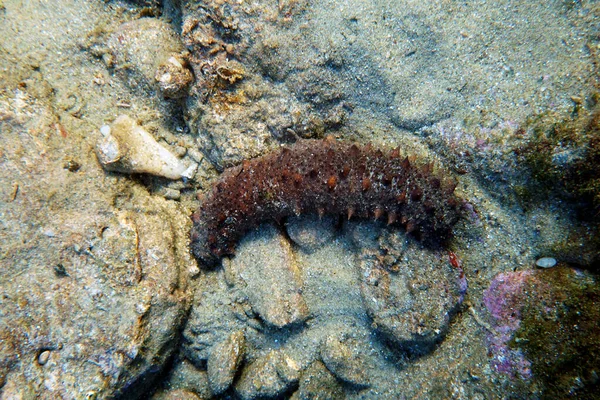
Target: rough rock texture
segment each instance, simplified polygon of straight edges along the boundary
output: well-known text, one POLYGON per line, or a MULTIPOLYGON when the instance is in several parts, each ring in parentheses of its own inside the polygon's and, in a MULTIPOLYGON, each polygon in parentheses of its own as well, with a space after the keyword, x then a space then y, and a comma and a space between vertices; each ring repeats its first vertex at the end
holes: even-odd
POLYGON ((525 383, 532 387, 538 387, 540 398, 562 398, 572 396, 579 398, 596 398, 598 389, 598 371, 600 367, 600 338, 598 334, 600 327, 600 317, 597 304, 600 293, 600 285, 597 275, 564 265, 544 270, 534 270, 502 273, 495 277, 484 294, 483 299, 491 325, 487 340, 490 353, 490 365, 498 373, 511 378, 517 385, 525 383))
POLYGON ((299 388, 291 397, 292 400, 305 400, 323 398, 323 399, 340 400, 345 398, 344 391, 339 381, 337 381, 322 363, 318 361, 316 361, 307 368, 299 382, 299 388))
POLYGON ((181 235, 189 222, 185 207, 152 194, 144 185, 104 172, 93 153, 94 143, 100 135, 98 128, 118 113, 119 98, 153 113, 153 102, 138 99, 78 44, 95 25, 119 20, 100 3, 64 1, 51 5, 37 1, 24 3, 3 1, 0 5, 2 52, 0 56, 0 304, 0 397, 6 399, 26 398, 63 399, 139 397, 159 375, 178 346, 179 330, 189 305, 188 272, 195 264, 189 253, 186 235, 181 235))
POLYGON ((155 88, 155 75, 160 66, 173 56, 183 51, 183 46, 180 39, 168 24, 161 20, 154 18, 142 18, 120 25, 108 39, 106 43, 109 50, 105 59, 109 66, 113 67, 119 76, 128 81, 129 86, 135 88, 139 87, 148 90, 155 88), (157 47, 157 42, 162 45, 157 47))
POLYGON ((302 283, 300 272, 289 242, 271 226, 246 236, 240 246, 240 258, 234 258, 225 265, 226 272, 231 279, 235 279, 241 293, 245 295, 254 312, 267 324, 277 328, 300 324, 308 318, 309 312, 301 293, 302 283))
POLYGON ((71 144, 70 137, 77 134, 65 128, 48 107, 22 92, 17 92, 15 98, 0 102, 0 120, 2 156, 0 167, 4 172, 0 178, 2 224, 0 230, 1 245, 0 258, 1 279, 0 338, 0 381, 4 398, 15 398, 26 393, 51 397, 80 398, 87 394, 104 398, 119 392, 132 394, 138 392, 140 383, 154 379, 178 344, 177 332, 187 307, 187 270, 191 264, 182 230, 187 223, 176 206, 160 198, 142 200, 143 193, 131 185, 115 190, 115 182, 104 178, 104 173, 91 152, 81 152, 71 144), (67 155, 50 152, 57 145, 67 149, 67 155), (122 196, 137 198, 135 204, 122 196))
MULTIPOLYGON (((221 362, 223 376, 233 376, 233 390, 244 399, 287 396, 293 391, 295 396, 305 396, 317 389, 308 382, 313 379, 324 382, 323 394, 340 395, 343 386, 372 394, 381 389, 383 371, 393 366, 382 367, 383 360, 396 354, 413 357, 430 353, 445 335, 466 291, 466 283, 462 269, 453 267, 446 251, 433 251, 403 232, 393 231, 368 221, 351 222, 341 230, 329 227, 330 240, 314 244, 310 251, 290 246, 290 240, 271 225, 263 225, 245 236, 235 257, 224 259, 223 268, 206 272, 201 278, 191 316, 184 331, 184 355, 200 369, 214 374, 214 352, 219 351, 218 359, 231 360, 237 356, 230 345, 225 351, 219 338, 232 329, 244 329, 246 341, 244 361, 229 369, 230 362, 221 362), (373 280, 373 274, 378 274, 379 286, 373 280), (325 366, 327 374, 314 365, 325 366)), ((304 236, 316 237, 322 229, 318 224, 307 224, 314 218, 308 217, 294 222, 303 225, 304 236)), ((219 392, 230 385, 229 377, 226 384, 219 385, 219 392)))
POLYGON ((247 365, 235 386, 236 393, 244 400, 263 398, 281 397, 286 392, 298 381, 299 366, 282 351, 275 350, 247 365))
POLYGON ((377 247, 364 250, 359 258, 361 282, 361 290, 367 311, 371 317, 377 329, 389 339, 404 349, 414 354, 421 354, 430 351, 432 346, 442 340, 447 331, 451 320, 464 298, 467 288, 467 281, 461 268, 452 266, 446 250, 428 250, 411 238, 401 233, 394 233, 382 236, 377 247))
POLYGON ((243 360, 245 355, 245 337, 243 331, 238 331, 233 333, 222 342, 214 346, 208 359, 207 366, 207 371, 209 383, 213 393, 219 395, 229 388, 239 367, 243 360))
POLYGON ((299 246, 306 251, 314 251, 335 237, 336 231, 336 225, 339 219, 335 216, 326 216, 320 217, 317 215, 309 215, 303 218, 294 216, 289 217, 286 223, 286 231, 293 243, 299 246))
MULTIPOLYGON (((0 0, 0 288, 0 397, 13 398, 158 398, 213 398, 207 370, 213 350, 234 332, 244 331, 246 343, 243 362, 224 371, 235 374, 223 398, 273 396, 309 399, 488 398, 592 397, 597 391, 597 297, 597 279, 582 271, 524 274, 544 255, 590 268, 597 257, 597 231, 582 223, 571 203, 536 190, 517 152, 531 138, 543 146, 533 153, 548 157, 561 171, 582 154, 552 127, 559 121, 579 121, 598 102, 599 2, 502 0, 492 2, 328 0, 239 1, 235 0, 61 0, 0 0), (294 282, 309 311, 305 321, 278 328, 264 320, 265 308, 247 295, 244 281, 227 269, 201 270, 188 253, 190 214, 197 208, 196 191, 208 192, 219 171, 300 139, 327 136, 388 149, 397 146, 423 160, 433 160, 461 175, 460 195, 467 200, 465 224, 457 224, 447 248, 455 257, 384 236, 404 231, 380 228, 369 219, 346 222, 339 217, 323 242, 315 223, 305 222, 299 237, 284 223, 274 240, 255 242, 266 251, 280 249, 289 234, 287 260, 299 273, 301 283, 294 282), (166 182, 163 178, 105 173, 91 154, 100 127, 126 112, 177 156, 200 164, 199 172, 189 181, 166 182), (520 309, 521 323, 504 347, 532 360, 529 380, 519 374, 519 363, 507 374, 490 361, 519 361, 493 347, 488 337, 512 319, 511 310, 520 309), (484 302, 494 277, 515 274, 507 287, 494 286, 506 305, 496 325, 484 302), (388 287, 363 290, 366 261, 388 287), (470 284, 459 312, 453 313, 461 284, 459 266, 470 284), (178 34, 186 47, 175 65, 168 61, 178 34), (183 326, 188 295, 184 289, 191 281, 194 304, 183 326), (544 114, 551 123, 541 130, 528 122, 544 114), (410 332, 425 333, 419 345, 409 346, 410 332), (327 365, 322 353, 329 339, 334 345, 327 365), (401 320, 395 305, 410 305, 405 309, 410 320, 401 320), (179 328, 183 330, 180 351, 173 352, 179 328), (405 279, 417 284, 412 292, 399 284, 405 279), (504 291, 519 284, 526 290, 504 291), (152 377, 165 377, 155 387, 152 377)), ((275 276, 287 275, 258 266, 238 253, 235 262, 261 274, 272 289, 275 276)), ((272 297, 274 314, 289 315, 286 297, 272 297)))
POLYGON ((248 230, 267 220, 279 220, 288 216, 309 213, 344 215, 349 219, 353 216, 386 220, 390 224, 403 225, 407 230, 432 242, 442 242, 450 236, 452 227, 459 220, 461 203, 454 193, 456 182, 442 173, 433 173, 433 164, 417 165, 407 157, 401 157, 397 149, 389 153, 363 146, 328 139, 321 141, 303 141, 257 159, 246 161, 240 166, 227 170, 202 201, 199 209, 192 217, 194 224, 191 246, 195 256, 204 263, 212 265, 223 255, 232 254, 235 243, 248 230))

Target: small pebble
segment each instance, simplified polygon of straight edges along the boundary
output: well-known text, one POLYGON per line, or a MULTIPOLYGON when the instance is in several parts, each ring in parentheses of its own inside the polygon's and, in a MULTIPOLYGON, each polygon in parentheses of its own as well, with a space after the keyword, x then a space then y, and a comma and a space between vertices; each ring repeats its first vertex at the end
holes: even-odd
POLYGON ((166 199, 171 200, 180 200, 181 195, 179 190, 174 189, 170 188, 167 188, 164 192, 163 194, 166 199))
POLYGON ((215 395, 219 395, 226 391, 231 385, 240 366, 245 356, 246 346, 244 331, 240 330, 233 333, 226 339, 222 342, 217 344, 212 348, 207 364, 207 369, 209 384, 212 391, 215 395))
POLYGON ((550 268, 555 266, 557 262, 555 258, 549 257, 542 257, 536 261, 536 266, 540 267, 541 268, 550 268))
POLYGON ((37 360, 39 365, 45 365, 49 359, 50 353, 50 351, 48 350, 43 350, 39 355, 37 360))

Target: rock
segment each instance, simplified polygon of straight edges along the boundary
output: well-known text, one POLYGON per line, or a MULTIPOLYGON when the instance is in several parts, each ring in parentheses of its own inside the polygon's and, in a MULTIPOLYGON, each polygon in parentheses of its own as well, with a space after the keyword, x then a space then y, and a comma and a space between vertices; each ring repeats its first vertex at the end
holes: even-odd
POLYGON ((491 319, 491 327, 493 331, 487 337, 487 344, 491 354, 490 363, 493 370, 514 378, 531 379, 531 362, 526 359, 520 348, 511 348, 508 344, 521 322, 521 312, 523 305, 523 298, 529 294, 525 294, 534 274, 533 270, 508 273, 503 273, 496 275, 484 293, 483 301, 491 319))
POLYGON ((466 281, 462 270, 451 265, 447 254, 443 251, 433 251, 425 248, 413 238, 401 232, 393 232, 385 231, 380 239, 380 250, 364 249, 359 257, 358 263, 361 273, 361 291, 367 311, 377 329, 406 352, 417 354, 423 354, 431 350, 433 345, 441 340, 464 297, 466 290, 466 281))
POLYGON ((244 297, 229 291, 225 282, 224 276, 222 272, 218 274, 201 274, 197 279, 197 288, 191 312, 183 334, 183 343, 182 352, 186 358, 192 362, 196 367, 204 369, 210 356, 212 349, 234 332, 243 331, 247 326, 247 322, 252 316, 251 308, 244 297))
POLYGON ((186 66, 185 60, 179 55, 175 54, 170 57, 157 68, 155 76, 155 79, 158 83, 159 89, 164 97, 177 99, 187 96, 187 92, 194 79, 192 73, 186 66))
POLYGON ((8 114, 0 100, 0 113, 3 117, 0 146, 3 150, 2 167, 11 173, 0 175, 0 188, 13 188, 18 181, 18 192, 0 202, 3 228, 2 242, 0 295, 2 299, 0 333, 0 380, 4 398, 84 398, 88 395, 103 398, 137 396, 158 376, 178 345, 179 330, 187 311, 191 293, 187 292, 187 270, 193 263, 187 249, 188 219, 177 205, 156 196, 150 196, 145 188, 108 179, 93 155, 86 151, 87 144, 75 135, 64 138, 55 124, 57 117, 40 102, 24 96, 20 100, 27 111, 22 115, 16 107, 8 114), (62 167, 66 155, 76 155, 81 168, 76 174, 62 167), (35 137, 26 133, 36 131, 35 137))
POLYGON ((229 388, 242 361, 243 361, 245 353, 245 337, 243 331, 238 331, 233 333, 222 342, 214 346, 208 359, 207 368, 208 377, 211 389, 215 395, 219 395, 229 388))
POLYGON ((192 392, 202 399, 208 399, 214 397, 209 385, 207 373, 204 369, 200 369, 196 367, 189 361, 185 359, 178 359, 173 364, 169 378, 169 389, 184 390, 187 392, 192 392))
POLYGON ((117 74, 127 82, 131 88, 143 88, 147 90, 153 90, 155 86, 155 74, 160 65, 164 63, 175 54, 181 53, 184 49, 183 45, 171 26, 159 19, 153 18, 142 18, 121 24, 106 42, 111 55, 107 60, 110 65, 114 67, 117 74))
POLYGON ((242 374, 235 386, 236 393, 244 400, 280 396, 299 380, 299 372, 295 363, 281 351, 271 351, 265 356, 258 359, 243 369, 242 374))
POLYGON ((152 397, 152 400, 202 400, 199 396, 192 392, 184 389, 174 389, 176 390, 171 390, 163 392, 160 392, 152 397))
POLYGON ((103 137, 96 146, 96 152, 99 162, 106 170, 127 173, 143 173, 160 176, 171 179, 192 178, 197 168, 197 164, 186 165, 166 148, 158 143, 152 136, 132 119, 125 115, 121 115, 109 126, 102 126, 101 131, 103 137))
POLYGON ((267 323, 277 328, 300 324, 309 317, 309 311, 301 293, 302 284, 301 275, 290 245, 284 236, 272 225, 264 225, 246 235, 239 245, 236 255, 226 267, 230 275, 236 276, 240 285, 240 289, 247 297, 254 311, 267 323))
POLYGON ((292 400, 308 400, 319 399, 342 400, 346 398, 344 391, 341 385, 320 361, 315 361, 304 371, 300 379, 298 389, 291 397, 292 400))
POLYGON ((44 365, 48 362, 50 355, 50 351, 48 350, 43 350, 39 355, 37 360, 39 365, 44 365))
POLYGON ((341 340, 334 336, 329 336, 322 345, 320 353, 322 361, 329 371, 336 377, 342 381, 360 387, 364 387, 369 385, 369 379, 367 375, 364 362, 362 361, 360 347, 357 342, 351 339, 347 339, 341 340))
POLYGON ((348 221, 344 228, 356 247, 360 248, 374 248, 378 245, 377 241, 381 233, 381 229, 378 225, 370 221, 348 221))
POLYGON ((312 251, 331 240, 335 235, 335 225, 337 221, 336 217, 330 216, 318 217, 320 216, 311 214, 300 217, 293 217, 289 218, 286 225, 286 229, 289 236, 297 245, 308 251, 312 251))
POLYGON ((500 376, 508 377, 513 384, 521 382, 539 386, 546 398, 596 398, 600 357, 597 350, 600 346, 600 313, 597 304, 600 293, 600 282, 597 275, 571 267, 560 266, 555 268, 499 273, 484 292, 483 300, 491 328, 486 339, 492 370, 500 376))

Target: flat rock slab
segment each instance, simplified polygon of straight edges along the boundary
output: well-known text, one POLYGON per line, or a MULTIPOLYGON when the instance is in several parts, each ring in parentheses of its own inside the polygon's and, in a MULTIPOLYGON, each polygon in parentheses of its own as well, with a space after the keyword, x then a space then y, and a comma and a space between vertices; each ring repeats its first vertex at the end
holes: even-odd
POLYGON ((462 270, 451 265, 447 251, 443 250, 431 251, 411 237, 401 232, 389 232, 385 231, 380 240, 380 249, 374 250, 364 249, 358 259, 358 265, 361 272, 361 291, 367 312, 373 320, 374 326, 402 349, 411 353, 423 354, 429 351, 434 344, 439 342, 447 331, 451 319, 456 312, 464 297, 467 287, 467 283, 462 270))
POLYGON ((256 230, 248 235, 241 241, 235 257, 225 265, 231 275, 236 277, 242 292, 246 295, 253 309, 266 323, 278 328, 301 323, 308 317, 309 311, 301 293, 302 284, 301 275, 290 245, 286 238, 274 227, 270 225, 264 225, 262 229, 256 230))

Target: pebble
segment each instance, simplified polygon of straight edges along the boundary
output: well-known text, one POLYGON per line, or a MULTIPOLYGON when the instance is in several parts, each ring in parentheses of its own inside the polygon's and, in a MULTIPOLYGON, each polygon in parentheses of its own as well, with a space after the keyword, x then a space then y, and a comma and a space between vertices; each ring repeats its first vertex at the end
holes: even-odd
POLYGON ((299 368, 295 362, 291 361, 289 357, 281 351, 272 350, 265 356, 258 359, 243 369, 243 372, 235 386, 236 393, 243 399, 271 398, 280 397, 299 381, 299 368))
POLYGON ((412 354, 425 354, 433 349, 433 345, 441 340, 464 297, 467 287, 462 270, 452 267, 446 253, 442 251, 435 252, 424 247, 414 239, 399 232, 384 232, 380 240, 381 249, 376 251, 365 249, 358 259, 361 283, 360 288, 366 309, 378 331, 403 350, 412 354), (380 256, 380 250, 386 255, 380 256))
POLYGON ((333 375, 342 381, 356 386, 360 386, 364 387, 369 386, 369 379, 365 372, 364 363, 361 357, 360 346, 355 340, 349 339, 343 341, 333 336, 329 336, 323 344, 321 350, 321 358, 324 364, 333 375))
POLYGON ((50 355, 50 351, 48 350, 43 350, 39 355, 37 360, 40 365, 44 365, 48 362, 50 355))
POLYGON ((181 194, 179 190, 171 188, 166 188, 163 193, 163 196, 168 200, 180 200, 181 196, 181 194))
POLYGON ((381 228, 377 224, 370 221, 349 221, 346 225, 346 231, 354 244, 356 246, 360 248, 372 248, 377 247, 377 240, 380 234, 381 228))
POLYGON ((155 79, 158 83, 159 89, 164 97, 176 99, 185 97, 189 88, 193 81, 193 76, 190 70, 185 66, 185 62, 180 55, 174 54, 158 67, 155 75, 155 79))
POLYGON ((157 396, 153 397, 153 400, 200 400, 201 398, 194 393, 190 391, 183 389, 174 389, 176 390, 171 390, 165 393, 162 393, 157 396))
POLYGON ((338 400, 342 400, 346 398, 343 388, 339 382, 335 378, 327 369, 322 362, 316 361, 309 366, 303 374, 300 380, 298 389, 291 397, 292 400, 325 399, 338 400))
POLYGON ((160 19, 152 18, 142 18, 121 24, 106 42, 110 52, 105 61, 113 66, 117 75, 123 78, 132 88, 145 88, 150 89, 155 87, 155 75, 160 66, 176 54, 181 53, 184 49, 183 44, 168 23, 160 19))
POLYGON ((230 387, 238 369, 245 356, 245 350, 246 344, 244 332, 240 330, 232 334, 223 341, 214 346, 208 359, 207 366, 207 371, 209 383, 211 389, 215 395, 220 395, 230 387))
POLYGON ((537 266, 541 268, 549 268, 554 267, 557 263, 556 259, 551 257, 541 257, 543 258, 539 258, 536 262, 536 266, 537 266))

